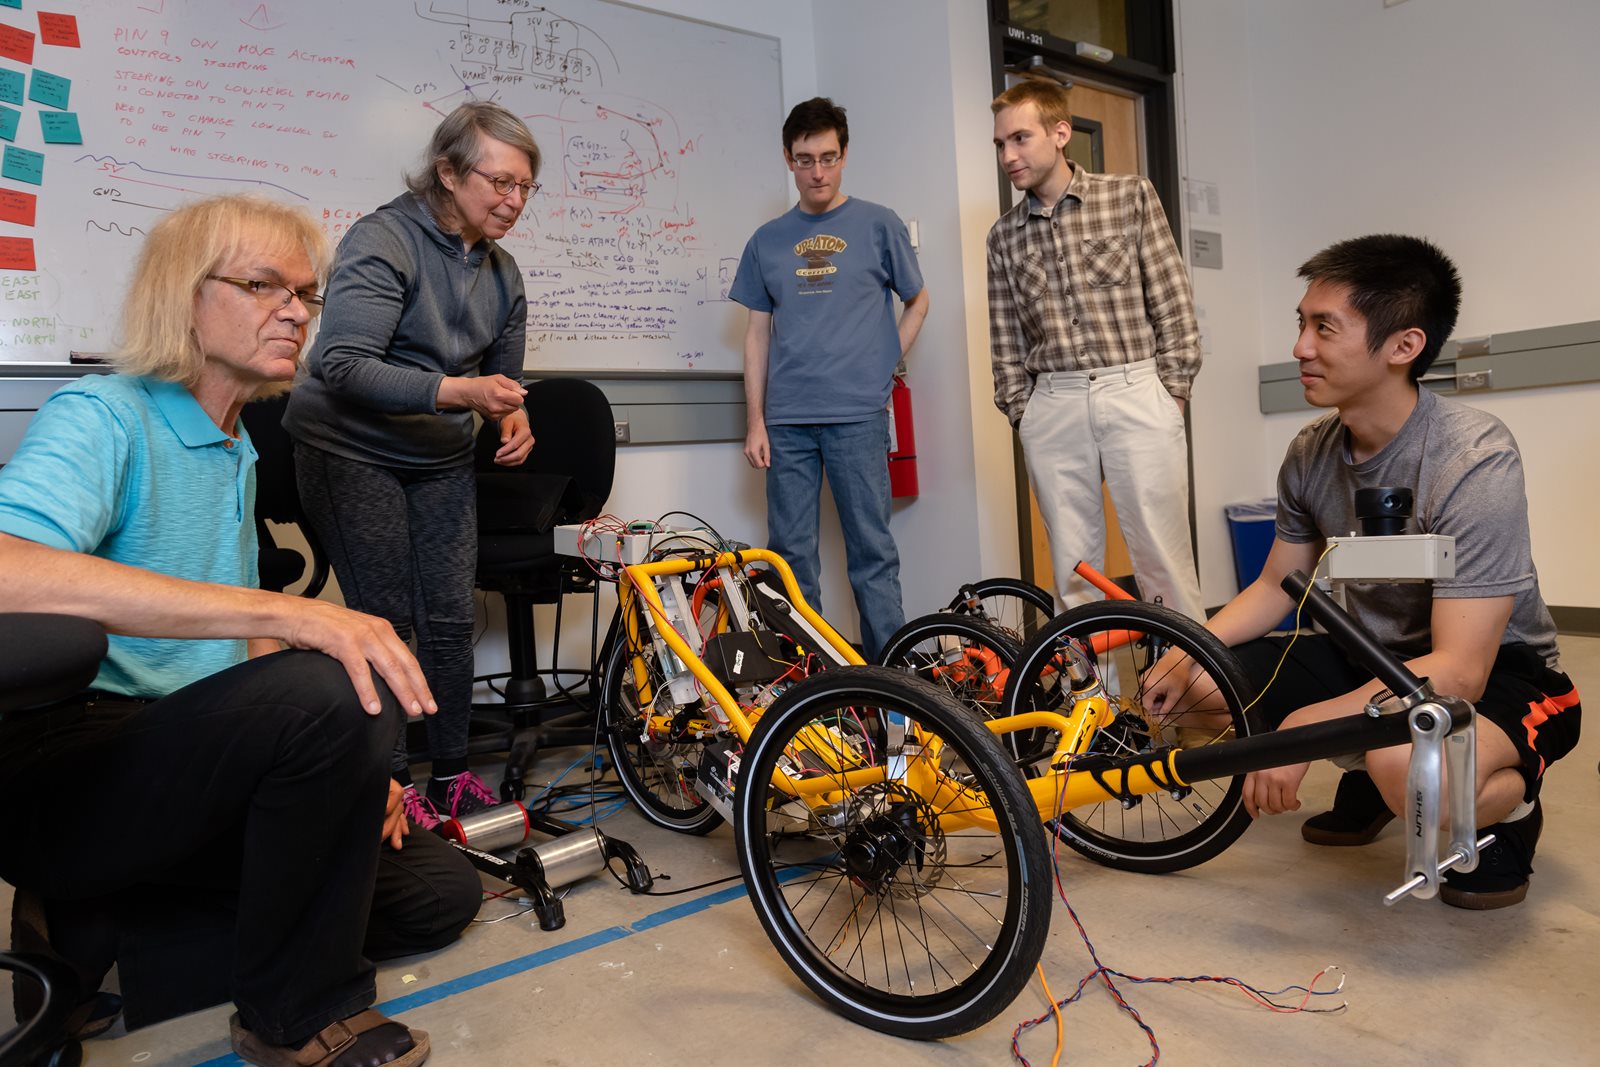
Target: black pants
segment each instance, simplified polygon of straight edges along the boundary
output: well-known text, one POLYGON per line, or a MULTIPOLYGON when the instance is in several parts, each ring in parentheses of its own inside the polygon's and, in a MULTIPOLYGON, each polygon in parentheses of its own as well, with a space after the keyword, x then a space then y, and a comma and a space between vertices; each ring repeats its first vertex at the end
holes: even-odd
MULTIPOLYGON (((117 949, 130 1026, 233 998, 246 1025, 271 1043, 295 1042, 370 1005, 375 998, 374 968, 363 953, 378 873, 389 759, 403 715, 384 685, 382 715, 365 714, 341 665, 318 653, 285 651, 206 678, 132 713, 100 716, 91 707, 19 717, 0 725, 0 803, 28 817, 11 820, 0 838, 0 876, 53 902, 52 915, 114 907, 117 949)), ((403 909, 399 917, 374 929, 380 950, 404 937, 417 913, 403 909)))
MULTIPOLYGON (((1501 728, 1517 751, 1525 784, 1524 799, 1531 801, 1538 795, 1545 769, 1574 748, 1580 736, 1582 708, 1575 687, 1566 675, 1548 668, 1542 657, 1526 644, 1506 644, 1500 647, 1475 712, 1501 728)), ((1342 694, 1371 681, 1370 672, 1352 663, 1330 637, 1320 634, 1301 635, 1289 648, 1289 637, 1269 637, 1248 642, 1233 649, 1253 685, 1267 688, 1250 713, 1253 730, 1277 729, 1288 715, 1299 708, 1342 694)))

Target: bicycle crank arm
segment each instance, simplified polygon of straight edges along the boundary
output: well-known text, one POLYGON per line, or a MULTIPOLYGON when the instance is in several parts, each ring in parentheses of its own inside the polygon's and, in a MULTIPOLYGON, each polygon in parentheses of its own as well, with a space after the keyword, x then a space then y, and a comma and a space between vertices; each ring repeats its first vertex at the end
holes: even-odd
POLYGON ((1443 873, 1453 868, 1471 872, 1478 863, 1478 849, 1493 839, 1492 835, 1481 843, 1476 835, 1475 727, 1471 705, 1452 696, 1429 700, 1412 708, 1407 715, 1413 746, 1408 768, 1406 799, 1407 854, 1406 863, 1407 881, 1384 898, 1391 905, 1409 894, 1428 900, 1437 896, 1443 873), (1449 853, 1441 860, 1439 856, 1440 805, 1446 758, 1449 764, 1451 836, 1449 853), (1465 717, 1465 723, 1452 731, 1452 721, 1465 717))

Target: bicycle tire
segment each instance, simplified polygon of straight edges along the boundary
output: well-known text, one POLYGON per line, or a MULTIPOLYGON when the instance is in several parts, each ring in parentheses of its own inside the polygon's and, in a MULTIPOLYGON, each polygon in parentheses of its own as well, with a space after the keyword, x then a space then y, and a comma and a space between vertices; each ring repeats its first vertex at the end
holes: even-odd
POLYGON ((996 577, 981 580, 962 586, 945 610, 953 613, 983 617, 1009 634, 1020 644, 1041 630, 1056 613, 1054 598, 1048 591, 1023 579, 996 577))
MULTIPOLYGON (((723 823, 723 818, 694 787, 694 774, 705 749, 696 741, 675 742, 646 737, 650 708, 641 707, 626 627, 618 627, 608 649, 602 679, 600 710, 607 746, 623 789, 646 820, 665 829, 691 835, 706 835, 723 823)), ((660 668, 653 649, 647 649, 642 656, 659 690, 660 668)))
MULTIPOLYGON (((1213 743, 1250 734, 1244 711, 1249 686, 1238 660, 1214 635, 1189 618, 1161 606, 1135 601, 1106 601, 1085 605, 1060 615, 1023 648, 1000 708, 1007 715, 1038 708, 1056 708, 1061 698, 1056 658, 1067 641, 1086 651, 1097 633, 1138 637, 1104 653, 1088 653, 1119 712, 1115 721, 1098 732, 1088 751, 1124 756, 1173 743, 1213 743), (1200 696, 1214 688, 1221 697, 1227 721, 1196 728, 1199 735, 1178 736, 1179 726, 1144 708, 1142 693, 1151 668, 1167 648, 1179 648, 1202 668, 1192 695, 1200 696)), ((1111 868, 1146 873, 1163 873, 1191 868, 1222 853, 1252 822, 1243 804, 1243 774, 1208 782, 1196 782, 1176 795, 1158 792, 1138 796, 1129 807, 1114 799, 1061 813, 1053 825, 1061 840, 1081 854, 1111 868)))
POLYGON ((1050 863, 1034 803, 992 736, 974 716, 939 688, 901 671, 875 667, 844 667, 815 674, 786 692, 765 712, 743 756, 735 799, 735 840, 740 863, 759 919, 786 964, 828 1006, 863 1026, 902 1037, 928 1040, 967 1032, 1005 1011, 1028 982, 1048 934, 1052 906, 1050 863), (819 808, 792 796, 772 780, 805 783, 828 794, 819 808), (963 813, 976 810, 992 818, 993 829, 969 824, 963 813), (894 742, 897 715, 906 726, 907 746, 894 742), (868 772, 847 782, 842 771, 868 772), (883 777, 863 782, 881 767, 883 777))
POLYGON ((997 714, 1004 687, 1021 649, 1021 643, 995 624, 981 616, 938 611, 912 620, 891 635, 879 655, 878 665, 907 671, 919 677, 943 686, 953 697, 985 718, 993 718, 997 714))

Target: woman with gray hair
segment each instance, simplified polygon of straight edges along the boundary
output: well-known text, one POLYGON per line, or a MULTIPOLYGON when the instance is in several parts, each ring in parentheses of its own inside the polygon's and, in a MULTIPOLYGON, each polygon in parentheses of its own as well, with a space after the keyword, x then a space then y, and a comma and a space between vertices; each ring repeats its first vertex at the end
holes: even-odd
POLYGON ((348 606, 387 619, 404 640, 415 636, 418 657, 440 709, 427 723, 431 776, 425 796, 412 784, 403 738, 393 764, 411 820, 425 828, 495 803, 495 797, 467 766, 467 746, 473 674, 473 587, 477 531, 474 468, 474 413, 498 424, 501 444, 494 461, 512 467, 524 461, 533 443, 521 386, 527 311, 523 282, 513 258, 495 243, 512 229, 538 188, 540 152, 525 123, 500 105, 479 100, 459 106, 436 128, 419 169, 407 179, 408 191, 354 223, 338 250, 327 294, 327 308, 302 381, 294 391, 283 423, 293 436, 301 503, 324 544, 348 606))

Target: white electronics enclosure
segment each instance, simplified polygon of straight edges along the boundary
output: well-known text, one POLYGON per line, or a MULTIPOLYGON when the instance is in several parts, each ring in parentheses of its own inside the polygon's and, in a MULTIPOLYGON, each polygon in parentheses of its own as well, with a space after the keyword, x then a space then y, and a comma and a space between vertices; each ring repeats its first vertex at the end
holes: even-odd
POLYGON ((1318 570, 1318 579, 1357 582, 1416 582, 1452 578, 1455 574, 1454 537, 1432 534, 1333 537, 1328 539, 1330 549, 1318 570))

